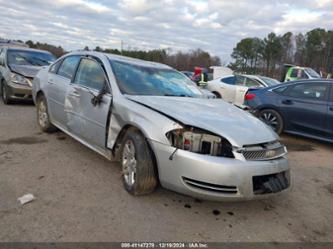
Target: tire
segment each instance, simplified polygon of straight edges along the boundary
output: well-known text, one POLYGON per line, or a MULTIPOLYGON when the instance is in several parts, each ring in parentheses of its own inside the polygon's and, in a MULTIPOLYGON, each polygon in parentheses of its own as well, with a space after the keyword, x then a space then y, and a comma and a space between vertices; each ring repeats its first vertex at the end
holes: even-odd
POLYGON ((277 134, 281 134, 282 133, 284 124, 283 123, 283 119, 281 115, 276 111, 272 109, 263 109, 265 110, 261 110, 258 115, 259 119, 261 120, 272 128, 277 134))
POLYGON ((121 149, 122 180, 125 190, 131 194, 136 196, 141 195, 148 194, 154 191, 158 183, 156 170, 154 156, 152 151, 148 145, 145 138, 138 130, 134 129, 129 129, 126 133, 122 142, 121 149))
POLYGON ((48 110, 47 103, 46 99, 44 95, 42 95, 38 97, 37 102, 37 106, 36 104, 37 110, 37 122, 41 130, 48 133, 56 131, 56 127, 51 124, 53 123, 50 122, 48 110))
POLYGON ((1 84, 1 96, 4 104, 8 105, 12 103, 12 102, 8 96, 7 90, 3 81, 1 84))
POLYGON ((220 93, 213 91, 215 92, 212 92, 216 97, 217 98, 221 99, 222 98, 221 94, 218 94, 220 93))

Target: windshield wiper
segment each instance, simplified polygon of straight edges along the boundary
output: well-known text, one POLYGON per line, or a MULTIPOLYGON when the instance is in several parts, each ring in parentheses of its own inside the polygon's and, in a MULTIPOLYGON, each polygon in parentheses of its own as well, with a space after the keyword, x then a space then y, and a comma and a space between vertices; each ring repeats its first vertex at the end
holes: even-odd
POLYGON ((179 97, 191 97, 193 96, 182 94, 178 94, 180 95, 174 94, 164 94, 164 96, 168 96, 179 97))
MULTIPOLYGON (((51 62, 37 57, 33 57, 31 58, 36 59, 48 65, 52 64, 51 63, 51 62)), ((42 66, 44 65, 39 65, 42 66)))

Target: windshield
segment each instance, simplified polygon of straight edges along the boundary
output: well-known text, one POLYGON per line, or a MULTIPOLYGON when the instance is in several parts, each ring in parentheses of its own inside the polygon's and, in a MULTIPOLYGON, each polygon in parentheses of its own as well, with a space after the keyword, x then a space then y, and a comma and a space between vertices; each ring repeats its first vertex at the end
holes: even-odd
POLYGON ((311 68, 305 68, 306 72, 313 78, 321 78, 321 77, 316 71, 311 68))
POLYGON ((141 66, 124 62, 112 60, 110 62, 112 66, 119 89, 123 94, 136 95, 170 96, 189 97, 202 97, 202 93, 184 74, 172 69, 164 69, 146 66, 141 66))
POLYGON ((48 65, 53 62, 55 58, 52 54, 45 52, 32 51, 16 50, 9 50, 8 53, 8 64, 11 65, 25 65, 40 66, 44 66, 48 65))
POLYGON ((267 85, 268 86, 272 86, 276 85, 281 83, 279 81, 275 79, 262 76, 259 77, 259 78, 264 81, 267 85))

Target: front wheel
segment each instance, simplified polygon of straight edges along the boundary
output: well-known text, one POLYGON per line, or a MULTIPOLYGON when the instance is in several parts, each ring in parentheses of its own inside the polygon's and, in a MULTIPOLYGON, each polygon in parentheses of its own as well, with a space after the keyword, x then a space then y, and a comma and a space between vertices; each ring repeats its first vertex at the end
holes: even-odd
POLYGON ((3 103, 7 105, 11 103, 11 101, 8 95, 7 89, 6 88, 3 82, 1 85, 1 94, 3 102, 3 103))
POLYGON ((54 127, 50 121, 48 110, 47 102, 45 97, 43 95, 37 98, 37 118, 38 124, 40 128, 43 132, 52 132, 56 130, 55 125, 54 127))
POLYGON ((130 194, 135 195, 142 195, 147 194, 153 192, 157 185, 157 173, 155 168, 155 164, 153 153, 147 144, 146 140, 138 130, 134 129, 129 129, 126 134, 123 140, 121 152, 122 175, 123 183, 125 188, 130 194))
POLYGON ((276 111, 272 109, 267 109, 260 111, 258 117, 259 115, 259 119, 261 120, 272 128, 277 134, 281 134, 283 130, 283 120, 280 114, 276 111))

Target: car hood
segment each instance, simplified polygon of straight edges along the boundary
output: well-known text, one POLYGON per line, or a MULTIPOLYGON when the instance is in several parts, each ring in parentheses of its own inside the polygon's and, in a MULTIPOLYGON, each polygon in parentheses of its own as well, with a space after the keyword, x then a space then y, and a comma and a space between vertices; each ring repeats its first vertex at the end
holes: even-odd
POLYGON ((255 117, 248 113, 220 99, 208 99, 196 98, 153 96, 127 96, 128 99, 144 105, 180 122, 185 125, 193 126, 199 128, 215 133, 225 138, 233 145, 239 147, 246 145, 256 144, 268 142, 276 140, 278 138, 272 129, 255 117))
POLYGON ((42 67, 38 66, 22 65, 10 65, 11 71, 15 72, 29 78, 34 78, 38 72, 42 67))

